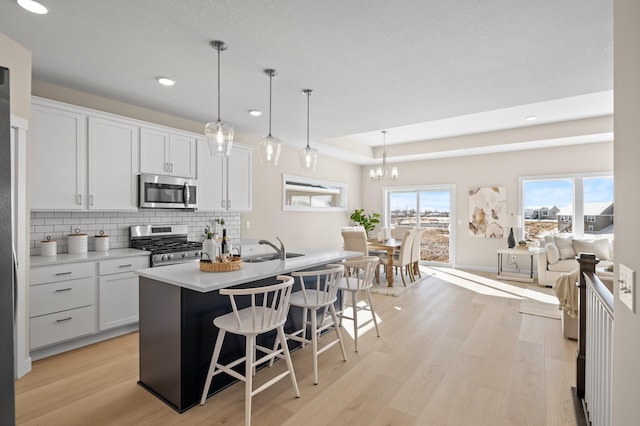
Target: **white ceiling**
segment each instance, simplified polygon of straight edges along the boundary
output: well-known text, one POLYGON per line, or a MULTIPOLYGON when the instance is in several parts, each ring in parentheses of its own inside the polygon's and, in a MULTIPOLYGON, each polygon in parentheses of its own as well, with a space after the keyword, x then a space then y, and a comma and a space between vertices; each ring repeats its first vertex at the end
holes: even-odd
MULTIPOLYGON (((0 0, 0 30, 33 52, 33 78, 204 123, 216 119, 217 52, 208 45, 211 40, 224 40, 230 47, 221 54, 222 119, 233 125, 237 133, 250 140, 265 136, 268 128, 269 80, 262 69, 275 68, 279 74, 273 78, 273 106, 272 133, 286 144, 302 147, 306 144, 306 98, 301 89, 311 88, 311 144, 323 153, 367 165, 380 156, 381 129, 388 129, 389 159, 398 161, 454 155, 444 144, 435 151, 425 148, 429 140, 613 114, 613 24, 611 0, 491 0, 479 1, 457 0, 271 0, 40 0, 49 10, 48 15, 34 15, 20 8, 14 0, 0 0), (178 81, 171 89, 159 85, 154 78, 167 75, 178 81), (253 108, 265 113, 256 119, 246 112, 253 108), (537 121, 525 121, 528 115, 537 115, 537 121)), ((494 149, 515 149, 612 139, 609 133, 533 141, 527 140, 494 149)), ((491 152, 490 144, 468 153, 491 152)))

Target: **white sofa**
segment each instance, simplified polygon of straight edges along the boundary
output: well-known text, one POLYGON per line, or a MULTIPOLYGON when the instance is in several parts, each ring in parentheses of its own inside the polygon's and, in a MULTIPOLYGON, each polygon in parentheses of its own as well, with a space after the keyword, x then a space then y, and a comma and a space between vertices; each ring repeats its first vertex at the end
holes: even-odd
POLYGON ((553 287, 556 281, 560 276, 564 272, 568 273, 580 267, 575 257, 582 252, 595 254, 600 261, 597 266, 599 274, 602 278, 607 279, 612 278, 612 273, 608 273, 602 270, 613 264, 613 243, 607 239, 599 239, 595 240, 564 238, 557 236, 545 236, 544 247, 537 252, 537 258, 538 286, 553 287))

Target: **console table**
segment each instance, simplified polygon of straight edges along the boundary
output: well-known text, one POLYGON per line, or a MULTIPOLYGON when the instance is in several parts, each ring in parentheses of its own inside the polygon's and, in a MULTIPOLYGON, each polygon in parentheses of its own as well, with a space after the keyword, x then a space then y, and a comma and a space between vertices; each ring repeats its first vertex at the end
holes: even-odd
POLYGON ((527 250, 521 249, 497 249, 498 268, 497 279, 525 282, 534 282, 533 273, 533 264, 534 252, 528 249, 527 250), (529 261, 527 262, 528 270, 521 271, 516 259, 515 264, 516 268, 511 270, 504 270, 504 259, 505 255, 507 259, 507 265, 509 265, 509 259, 514 255, 518 260, 518 257, 529 256, 529 261))

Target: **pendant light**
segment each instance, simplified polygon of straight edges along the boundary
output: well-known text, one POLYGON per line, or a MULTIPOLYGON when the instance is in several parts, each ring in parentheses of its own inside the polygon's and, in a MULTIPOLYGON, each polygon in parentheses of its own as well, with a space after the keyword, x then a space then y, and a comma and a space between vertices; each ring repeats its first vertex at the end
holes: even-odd
POLYGON ((387 131, 383 130, 381 133, 383 134, 383 145, 382 162, 382 166, 380 167, 370 169, 369 174, 371 181, 380 181, 384 179, 389 180, 396 180, 398 176, 398 171, 397 167, 393 167, 389 170, 387 170, 386 161, 386 135, 387 131))
POLYGON ((272 78, 276 75, 276 71, 273 69, 265 69, 263 72, 269 76, 269 132, 267 136, 259 140, 260 152, 262 163, 264 165, 271 165, 276 166, 278 163, 282 144, 280 140, 272 136, 271 131, 271 122, 272 100, 272 78))
POLYGON ((220 155, 226 157, 230 156, 233 141, 234 133, 233 127, 220 119, 220 52, 227 49, 226 42, 215 40, 210 42, 210 46, 217 50, 218 54, 218 74, 217 78, 218 100, 218 116, 216 122, 208 122, 205 126, 205 135, 207 139, 211 155, 220 155))
POLYGON ((312 92, 312 89, 306 89, 302 91, 307 95, 307 141, 306 148, 302 149, 299 154, 301 165, 303 171, 315 171, 318 155, 317 149, 309 147, 309 110, 310 96, 312 92))

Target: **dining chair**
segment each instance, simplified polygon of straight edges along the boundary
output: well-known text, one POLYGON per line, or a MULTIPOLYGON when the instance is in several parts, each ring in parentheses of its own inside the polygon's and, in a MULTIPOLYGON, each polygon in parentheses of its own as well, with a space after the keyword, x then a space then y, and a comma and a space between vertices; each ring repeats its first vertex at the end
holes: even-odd
MULTIPOLYGON (((338 285, 344 273, 344 266, 340 264, 328 264, 324 269, 294 272, 290 275, 300 283, 301 290, 292 293, 290 300, 291 306, 299 307, 303 309, 302 328, 285 336, 289 339, 302 343, 303 347, 310 343, 312 347, 313 377, 314 384, 318 384, 318 355, 326 351, 336 344, 339 344, 344 361, 347 360, 344 344, 340 330, 334 305, 337 299, 338 285), (318 340, 321 334, 330 329, 335 331, 336 339, 325 343, 323 347, 318 350, 318 340), (310 326, 310 338, 307 338, 307 330, 310 326)), ((287 345, 281 341, 276 343, 275 350, 278 344, 287 345)))
MULTIPOLYGON (((387 252, 381 251, 369 251, 369 249, 366 234, 363 227, 362 230, 343 230, 342 235, 344 243, 344 249, 350 251, 356 251, 363 252, 363 255, 352 259, 359 259, 371 255, 378 256, 383 255, 387 252)), ((377 282, 380 282, 379 275, 379 268, 376 267, 375 275, 377 282)))
POLYGON ((358 330, 373 321, 376 331, 378 337, 380 337, 377 321, 370 290, 373 284, 373 280, 379 265, 379 258, 376 256, 365 256, 354 260, 346 260, 340 263, 345 267, 345 272, 344 276, 340 281, 338 287, 342 293, 341 304, 341 308, 338 314, 341 326, 343 319, 353 320, 354 340, 355 352, 358 352, 358 330), (351 293, 351 307, 353 316, 349 316, 345 314, 345 297, 347 293, 351 293), (360 324, 358 322, 358 311, 370 311, 372 318, 360 324), (358 303, 358 294, 363 293, 366 297, 366 306, 360 306, 358 303))
POLYGON ((212 323, 219 329, 201 398, 200 405, 205 404, 210 386, 214 376, 223 372, 237 379, 245 382, 245 425, 251 425, 251 402, 253 396, 289 375, 297 397, 301 397, 299 391, 283 327, 287 319, 290 306, 291 291, 294 283, 294 278, 287 276, 276 276, 280 283, 259 287, 238 289, 226 288, 218 290, 221 295, 229 295, 232 312, 215 318, 212 323), (227 333, 244 336, 246 340, 246 347, 245 356, 229 363, 224 365, 218 363, 224 338, 227 333), (276 358, 285 358, 287 370, 272 378, 254 390, 253 385, 253 377, 257 366, 267 362, 272 362, 276 358), (273 349, 267 348, 256 344, 256 336, 276 329, 276 343, 273 349), (245 363, 244 375, 232 369, 243 362, 245 363), (257 351, 267 354, 256 360, 257 351), (246 308, 238 309, 238 305, 249 304, 246 308))
POLYGON ((411 260, 414 276, 414 280, 416 272, 421 279, 420 267, 419 269, 419 263, 421 259, 421 248, 422 238, 424 234, 425 230, 423 229, 417 229, 415 232, 413 241, 412 245, 411 256, 411 260))
POLYGON ((413 226, 408 226, 398 225, 400 226, 396 226, 391 229, 392 237, 395 239, 403 239, 406 233, 415 229, 415 227, 413 226))
MULTIPOLYGON (((403 284, 406 288, 405 271, 412 283, 415 279, 413 274, 412 265, 411 253, 413 245, 413 241, 417 230, 411 230, 405 234, 402 240, 398 254, 394 254, 394 258, 392 261, 393 266, 397 269, 399 268, 403 284)), ((380 256, 380 263, 385 266, 385 269, 389 267, 390 259, 386 256, 380 256)))

